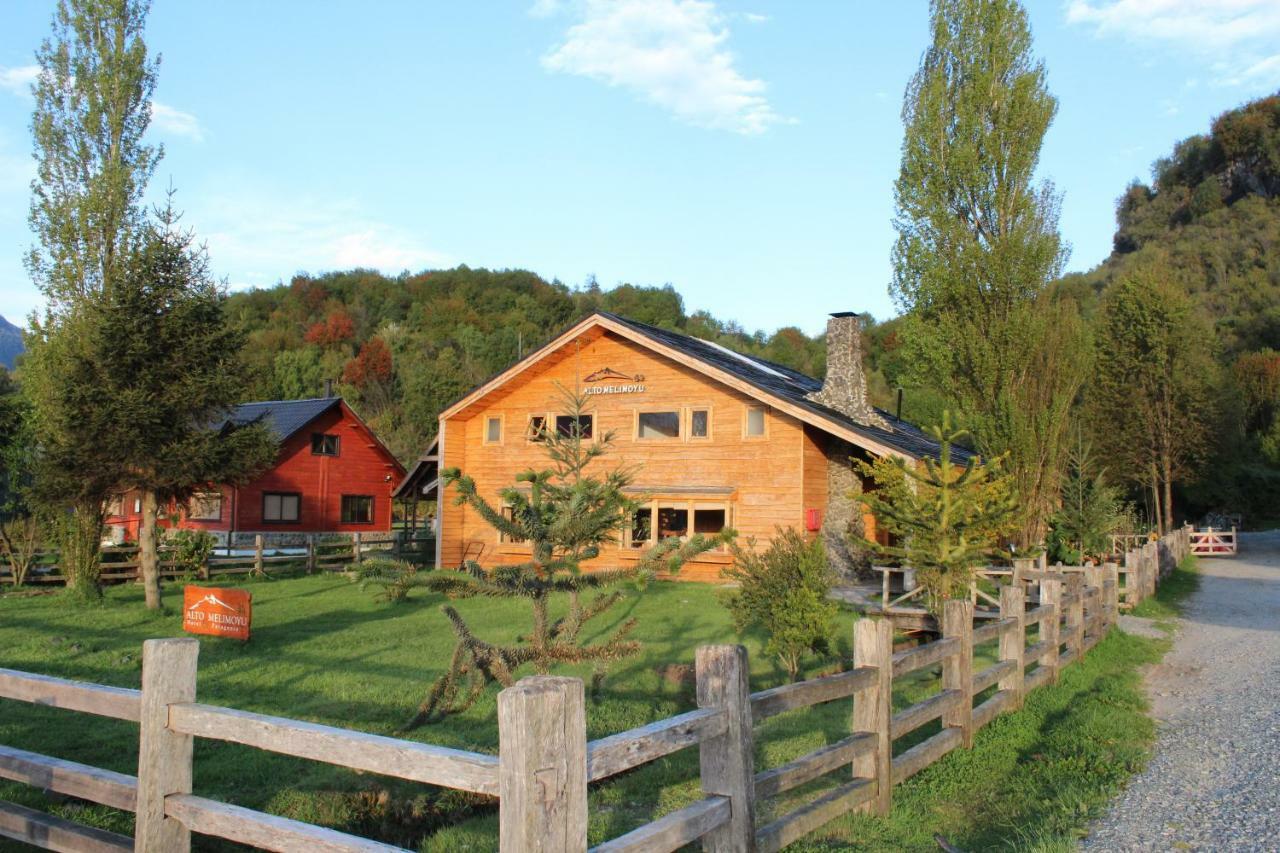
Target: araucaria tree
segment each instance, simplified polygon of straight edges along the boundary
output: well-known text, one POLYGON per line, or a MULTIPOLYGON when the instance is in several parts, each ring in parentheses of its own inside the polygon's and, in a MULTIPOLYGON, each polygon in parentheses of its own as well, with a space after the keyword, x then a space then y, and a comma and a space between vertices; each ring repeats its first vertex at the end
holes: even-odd
POLYGON ((1086 334, 1075 304, 1052 297, 1048 286, 1059 275, 1067 253, 1058 233, 1059 198, 1050 183, 1034 181, 1041 145, 1058 105, 1046 87, 1044 64, 1034 59, 1026 12, 1015 0, 932 0, 931 11, 932 42, 906 92, 903 109, 905 131, 900 172, 895 188, 897 240, 894 251, 893 296, 908 315, 903 335, 917 369, 917 380, 954 399, 966 417, 979 449, 989 457, 1006 455, 1019 500, 1019 544, 1029 546, 1040 542, 1056 497, 1069 411, 1088 369, 1086 334))
POLYGON ((988 562, 996 552, 1016 508, 1012 480, 1002 472, 1001 460, 982 461, 973 456, 960 465, 953 458, 953 444, 965 437, 964 431, 953 427, 949 413, 944 413, 943 424, 928 431, 940 444, 939 460, 925 459, 921 467, 897 457, 885 458, 872 465, 863 463, 863 470, 877 486, 859 496, 880 522, 903 543, 899 546, 885 546, 868 540, 868 546, 915 569, 918 583, 925 588, 928 611, 940 615, 944 600, 968 597, 975 570, 988 562))
POLYGON ((27 269, 47 301, 44 316, 32 319, 23 382, 34 408, 33 422, 40 447, 36 476, 37 492, 57 527, 62 551, 60 562, 74 590, 96 595, 103 503, 120 478, 113 448, 102 446, 93 430, 95 418, 84 419, 95 391, 71 386, 66 365, 85 356, 88 302, 113 287, 145 221, 142 196, 162 152, 142 141, 150 119, 150 100, 156 78, 156 62, 148 60, 143 34, 148 4, 134 0, 60 0, 54 15, 52 35, 37 52, 40 74, 34 85, 35 107, 32 124, 37 173, 33 186, 29 221, 39 243, 27 257, 27 269))
POLYGON ((1071 564, 1077 564, 1085 558, 1097 558, 1109 553, 1111 534, 1116 532, 1124 520, 1125 510, 1120 488, 1109 481, 1105 470, 1100 464, 1082 430, 1077 429, 1071 441, 1062 485, 1060 506, 1051 519, 1053 538, 1059 550, 1057 557, 1071 564))
POLYGON ((1090 419, 1096 440, 1108 457, 1122 462, 1131 485, 1149 488, 1158 528, 1164 533, 1174 526, 1173 482, 1192 477, 1209 441, 1220 376, 1211 352, 1212 330, 1198 315, 1185 290, 1172 281, 1173 271, 1159 256, 1137 268, 1110 288, 1103 303, 1100 336, 1107 346, 1107 357, 1100 360, 1088 397, 1090 419))
POLYGON ((618 585, 629 582, 642 584, 660 571, 676 573, 688 559, 731 540, 733 532, 662 539, 624 566, 584 568, 583 564, 598 557, 602 548, 616 541, 639 507, 630 490, 631 473, 619 468, 599 475, 588 469, 611 447, 613 435, 588 436, 581 426, 586 398, 566 391, 563 408, 572 417, 568 430, 549 429, 538 436, 547 455, 547 467, 518 474, 515 484, 502 490, 500 506, 482 496, 473 480, 456 469, 443 471, 443 481, 455 489, 458 503, 474 510, 509 542, 527 543, 529 559, 487 570, 472 560, 460 571, 433 570, 422 583, 452 595, 526 599, 530 603, 531 627, 520 641, 506 646, 478 639, 454 606, 442 608, 459 638, 447 672, 434 683, 417 714, 407 727, 412 728, 469 708, 489 683, 513 684, 517 668, 530 663, 537 673, 547 673, 553 665, 592 662, 602 678, 606 663, 638 652, 639 643, 629 638, 636 620, 624 619, 603 642, 583 642, 583 626, 607 612, 624 597, 618 585), (567 613, 554 619, 548 610, 553 593, 567 597, 567 613))

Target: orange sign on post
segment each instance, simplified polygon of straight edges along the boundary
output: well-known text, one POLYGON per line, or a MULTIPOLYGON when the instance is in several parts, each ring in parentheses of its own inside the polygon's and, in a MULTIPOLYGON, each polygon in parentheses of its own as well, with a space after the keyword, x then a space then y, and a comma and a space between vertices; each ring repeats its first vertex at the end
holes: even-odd
POLYGON ((241 589, 186 586, 184 590, 184 612, 183 627, 186 632, 249 640, 252 606, 251 593, 241 589))

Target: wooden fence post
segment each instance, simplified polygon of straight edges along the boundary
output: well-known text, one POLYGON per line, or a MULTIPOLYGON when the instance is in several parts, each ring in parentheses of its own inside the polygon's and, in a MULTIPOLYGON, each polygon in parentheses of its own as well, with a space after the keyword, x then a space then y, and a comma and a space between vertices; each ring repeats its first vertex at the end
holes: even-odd
POLYGON ((310 575, 315 573, 317 565, 317 543, 315 534, 306 534, 306 573, 310 575))
POLYGON ((1048 643, 1048 649, 1040 664, 1050 669, 1052 684, 1058 681, 1060 636, 1059 627, 1062 617, 1062 582, 1055 579, 1045 579, 1040 582, 1040 601, 1042 606, 1047 605, 1051 607, 1051 612, 1044 616, 1039 623, 1041 639, 1048 643))
POLYGON ((1084 621, 1084 577, 1079 573, 1072 573, 1068 575, 1067 592, 1072 601, 1066 609, 1067 619, 1070 629, 1067 639, 1067 643, 1073 655, 1073 660, 1078 660, 1083 656, 1085 628, 1084 621))
POLYGON ((731 819, 703 837, 703 849, 712 853, 738 853, 755 850, 753 725, 751 713, 748 655, 743 645, 713 645, 698 647, 695 660, 697 704, 701 708, 722 708, 727 712, 728 726, 722 735, 702 741, 700 745, 701 782, 704 795, 726 796, 731 802, 731 819))
POLYGON ((170 704, 189 703, 195 700, 199 643, 195 638, 147 639, 143 644, 139 753, 135 832, 135 850, 139 853, 190 853, 190 832, 182 823, 163 814, 166 795, 191 793, 193 737, 168 730, 169 708, 170 704))
POLYGON ((1091 647, 1090 638, 1095 643, 1100 636, 1105 630, 1105 612, 1103 608, 1103 571, 1101 565, 1087 565, 1084 571, 1086 599, 1085 617, 1086 623, 1086 641, 1091 647))
POLYGON ((1137 564, 1136 551, 1132 550, 1125 551, 1124 560, 1125 587, 1124 598, 1129 608, 1136 606, 1141 600, 1140 586, 1137 582, 1137 564))
POLYGON ((587 849, 587 781, 585 704, 583 684, 580 679, 548 676, 523 677, 517 684, 500 692, 498 699, 499 737, 500 849, 506 853, 517 851, 546 851, 550 853, 578 853, 587 849))
POLYGON ((352 533, 353 543, 352 547, 353 551, 353 563, 359 565, 362 560, 362 544, 360 531, 352 533))
POLYGON ((973 649, 973 620, 974 606, 970 600, 949 600, 944 603, 943 624, 943 635, 947 638, 953 637, 959 640, 959 648, 954 654, 944 659, 942 666, 942 690, 958 690, 962 696, 959 702, 943 714, 942 722, 943 728, 959 728, 962 736, 962 745, 966 748, 972 747, 974 730, 973 726, 972 679, 973 649))
POLYGON ((852 773, 855 778, 870 778, 876 780, 877 796, 862 808, 880 815, 888 815, 892 801, 892 741, 890 734, 893 656, 893 625, 890 619, 861 618, 854 625, 854 667, 876 667, 877 675, 870 685, 853 693, 852 733, 868 733, 876 738, 873 751, 859 756, 852 762, 852 773))
POLYGON ((1000 632, 998 656, 1000 661, 1013 661, 1015 665, 1013 671, 998 682, 998 690, 1010 693, 1013 698, 1012 707, 1017 708, 1022 706, 1024 697, 1025 605, 1025 594, 1023 588, 1019 586, 1003 586, 1000 591, 1000 615, 1002 619, 1015 619, 1017 624, 1005 628, 1000 632))
POLYGON ((1148 594, 1154 596, 1158 587, 1158 582, 1161 576, 1160 563, 1159 543, 1157 541, 1149 543, 1149 555, 1148 559, 1150 564, 1149 583, 1148 594))
POLYGON ((255 535, 254 542, 254 559, 253 574, 260 577, 265 575, 264 552, 264 535, 260 533, 255 535))
POLYGON ((1108 561, 1103 563, 1103 602, 1105 621, 1105 627, 1107 631, 1118 622, 1119 601, 1119 578, 1118 565, 1113 561, 1108 561))

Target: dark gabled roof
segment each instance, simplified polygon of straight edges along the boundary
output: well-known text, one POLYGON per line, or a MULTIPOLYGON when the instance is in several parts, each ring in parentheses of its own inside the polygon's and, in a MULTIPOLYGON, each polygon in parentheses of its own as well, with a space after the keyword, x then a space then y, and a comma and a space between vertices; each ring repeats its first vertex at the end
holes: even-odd
POLYGON ((439 453, 438 455, 439 436, 437 435, 392 492, 392 498, 399 498, 404 497, 414 490, 420 490, 422 486, 427 485, 438 479, 439 453))
MULTIPOLYGON (((712 342, 642 323, 605 312, 597 312, 641 335, 730 374, 754 386, 765 393, 777 396, 823 419, 917 458, 929 457, 937 460, 940 450, 938 443, 917 427, 880 409, 875 410, 889 423, 890 429, 860 423, 837 411, 808 399, 807 395, 821 389, 822 382, 788 367, 733 351, 712 342)), ((956 446, 953 450, 953 461, 965 462, 971 454, 956 446)))
POLYGON ((223 424, 241 426, 256 422, 263 422, 274 434, 278 442, 283 443, 315 419, 341 404, 341 397, 327 397, 296 400, 251 402, 236 407, 223 424))

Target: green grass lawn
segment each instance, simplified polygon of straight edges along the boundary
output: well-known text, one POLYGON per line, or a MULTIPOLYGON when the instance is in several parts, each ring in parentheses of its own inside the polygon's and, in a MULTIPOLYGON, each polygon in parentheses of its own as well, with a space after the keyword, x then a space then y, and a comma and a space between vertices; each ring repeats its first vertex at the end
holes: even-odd
MULTIPOLYGON (((1048 838, 1067 837, 1142 761, 1153 735, 1139 688, 1138 667, 1159 657, 1163 644, 1116 633, 1068 671, 1058 686, 1036 692, 1023 712, 1002 718, 981 733, 974 751, 958 752, 895 790, 895 810, 888 820, 846 817, 806 841, 807 848, 937 849, 930 836, 939 830, 965 849, 1024 846, 1048 838)), ((247 582, 254 595, 254 639, 248 643, 201 638, 199 701, 391 735, 407 720, 453 650, 453 635, 439 609, 442 598, 417 591, 407 604, 386 605, 339 576, 322 576, 247 582)), ((386 779, 224 743, 196 741, 196 793, 422 850, 494 849, 497 812, 487 798, 386 779)), ((698 644, 742 641, 751 653, 753 690, 782 684, 784 674, 761 650, 762 637, 736 635, 714 587, 660 582, 625 599, 587 638, 603 636, 623 618, 638 617, 642 655, 614 664, 600 696, 588 699, 588 737, 594 739, 693 708, 692 688, 662 677, 661 670, 672 664, 691 664, 698 644)), ((110 588, 102 605, 83 607, 62 594, 0 595, 0 666, 128 687, 139 686, 141 642, 146 638, 181 635, 177 588, 169 591, 170 614, 145 612, 140 588, 128 585, 110 588)), ((135 773, 137 725, 0 700, 0 742, 128 773, 135 773)), ((591 787, 591 844, 619 834, 698 798, 697 750, 687 750, 591 787)), ((775 766, 847 735, 849 703, 837 702, 769 719, 757 732, 757 768, 775 766)), ((495 689, 466 713, 408 735, 415 740, 486 752, 497 751, 495 689)), ((498 641, 513 640, 529 622, 525 602, 473 598, 454 603, 479 636, 498 641)), ((0 797, 122 832, 131 832, 132 816, 70 801, 56 802, 25 786, 0 783, 0 797)), ((935 673, 897 682, 895 704, 901 708, 938 689, 935 673)), ((766 819, 834 781, 828 777, 760 809, 766 819)), ((849 660, 853 613, 841 611, 834 657, 849 660)), ((812 663, 810 674, 841 665, 834 659, 812 663)), ((209 839, 197 839, 197 849, 231 849, 209 839)), ((590 679, 588 667, 561 671, 590 679)), ((936 723, 916 734, 920 739, 936 731, 936 723)))

